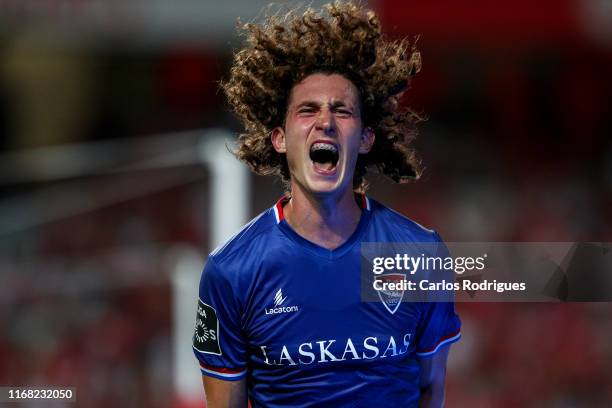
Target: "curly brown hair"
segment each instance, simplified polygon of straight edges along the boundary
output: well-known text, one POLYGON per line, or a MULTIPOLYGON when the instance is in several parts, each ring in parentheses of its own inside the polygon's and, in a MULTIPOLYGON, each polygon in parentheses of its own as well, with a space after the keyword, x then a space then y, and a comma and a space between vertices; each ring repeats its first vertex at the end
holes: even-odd
POLYGON ((316 12, 309 8, 303 13, 292 11, 283 16, 268 16, 261 25, 249 23, 240 26, 246 35, 247 45, 235 55, 229 80, 221 84, 230 105, 245 127, 245 133, 240 135, 235 155, 256 173, 262 175, 279 175, 286 184, 290 177, 285 155, 277 153, 271 144, 270 133, 275 127, 284 125, 288 100, 292 87, 309 75, 315 73, 341 74, 354 83, 359 92, 362 108, 362 126, 372 128, 377 139, 368 155, 359 155, 353 181, 354 189, 363 191, 366 187, 365 176, 368 166, 375 166, 380 172, 398 183, 419 179, 423 168, 410 144, 416 136, 416 123, 422 119, 419 115, 400 106, 399 99, 409 85, 410 77, 420 71, 421 59, 415 45, 407 40, 387 41, 382 38, 380 22, 374 12, 353 3, 340 1, 324 6, 324 11, 316 12))

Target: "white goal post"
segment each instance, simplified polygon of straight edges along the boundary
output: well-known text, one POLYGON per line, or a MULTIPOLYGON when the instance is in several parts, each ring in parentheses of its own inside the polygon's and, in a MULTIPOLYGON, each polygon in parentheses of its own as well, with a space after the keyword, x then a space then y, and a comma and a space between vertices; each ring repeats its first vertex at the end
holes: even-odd
MULTIPOLYGON (((209 221, 210 251, 238 232, 248 219, 250 206, 250 182, 248 169, 229 152, 227 147, 234 136, 225 129, 213 129, 205 132, 198 147, 200 160, 210 173, 209 190, 208 194, 210 206, 208 217, 209 221)), ((179 399, 190 405, 203 401, 203 389, 197 361, 191 349, 200 276, 205 260, 201 251, 186 248, 176 253, 172 277, 173 321, 173 340, 174 388, 179 399)))

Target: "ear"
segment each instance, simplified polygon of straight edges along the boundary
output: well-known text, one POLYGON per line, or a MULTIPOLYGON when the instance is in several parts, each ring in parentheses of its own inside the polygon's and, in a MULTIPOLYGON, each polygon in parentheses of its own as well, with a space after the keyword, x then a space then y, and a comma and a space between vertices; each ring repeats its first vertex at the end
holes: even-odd
POLYGON ((365 127, 362 131, 361 139, 360 144, 359 150, 359 154, 367 154, 371 149, 374 143, 375 139, 375 135, 373 129, 369 127, 365 127))
POLYGON ((281 153, 286 153, 285 132, 281 127, 277 127, 272 130, 271 135, 271 142, 276 152, 281 153))

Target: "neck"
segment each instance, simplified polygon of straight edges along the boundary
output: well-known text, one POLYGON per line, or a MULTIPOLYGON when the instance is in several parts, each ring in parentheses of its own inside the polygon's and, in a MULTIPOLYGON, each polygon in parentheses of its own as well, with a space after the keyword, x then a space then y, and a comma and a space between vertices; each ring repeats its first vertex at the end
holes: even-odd
POLYGON ((297 233, 306 239, 318 245, 328 249, 334 249, 345 243, 355 230, 359 222, 361 211, 355 200, 353 191, 349 189, 339 195, 315 196, 304 191, 296 185, 292 185, 290 201, 282 208, 286 220, 297 233))

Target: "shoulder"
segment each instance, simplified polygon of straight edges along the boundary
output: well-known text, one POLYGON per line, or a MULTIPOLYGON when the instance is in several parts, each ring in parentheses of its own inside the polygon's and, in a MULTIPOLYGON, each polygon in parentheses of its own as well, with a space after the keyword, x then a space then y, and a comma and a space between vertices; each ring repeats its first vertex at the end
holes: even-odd
POLYGON ((403 241, 426 242, 441 242, 442 240, 435 230, 427 228, 394 210, 389 208, 375 200, 368 198, 370 208, 374 224, 379 228, 383 228, 391 234, 395 240, 399 242, 403 241))
POLYGON ((218 266, 228 267, 237 262, 243 266, 252 260, 260 257, 274 238, 277 223, 273 208, 269 208, 247 223, 244 227, 225 242, 211 252, 208 257, 209 261, 213 261, 218 266))

